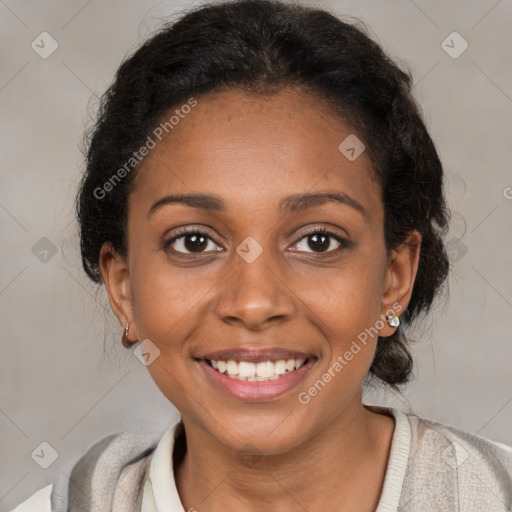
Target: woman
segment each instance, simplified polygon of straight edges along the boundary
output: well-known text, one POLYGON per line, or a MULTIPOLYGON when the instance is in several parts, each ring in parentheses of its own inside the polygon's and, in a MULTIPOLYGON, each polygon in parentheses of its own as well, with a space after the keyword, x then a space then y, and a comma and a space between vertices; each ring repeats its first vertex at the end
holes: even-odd
POLYGON ((121 322, 123 346, 136 349, 159 389, 179 411, 181 419, 156 440, 125 431, 99 440, 66 474, 14 510, 30 510, 209 511, 232 510, 385 511, 509 510, 512 505, 512 457, 510 448, 449 426, 362 402, 362 386, 370 378, 395 388, 407 382, 413 368, 404 330, 429 309, 444 286, 449 264, 443 242, 449 216, 443 193, 443 168, 411 93, 411 76, 397 67, 360 27, 348 24, 321 10, 266 0, 244 0, 198 7, 155 35, 119 67, 115 81, 103 98, 98 120, 90 136, 85 173, 77 198, 83 266, 92 281, 105 284, 112 309, 121 322))

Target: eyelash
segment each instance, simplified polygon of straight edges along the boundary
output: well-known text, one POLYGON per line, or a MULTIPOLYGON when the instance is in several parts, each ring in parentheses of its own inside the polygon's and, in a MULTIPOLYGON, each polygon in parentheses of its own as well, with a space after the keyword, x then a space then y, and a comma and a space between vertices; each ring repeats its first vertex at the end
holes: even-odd
MULTIPOLYGON (((349 241, 330 231, 324 228, 312 228, 301 235, 301 237, 292 245, 295 245, 309 236, 316 235, 324 235, 334 239, 340 244, 340 247, 324 252, 315 253, 313 250, 312 253, 320 256, 325 255, 331 255, 331 254, 344 249, 348 249, 351 245, 349 241)), ((188 235, 200 235, 216 243, 217 243, 210 235, 209 233, 198 228, 194 229, 189 228, 185 228, 179 232, 173 237, 165 242, 163 246, 164 250, 168 251, 169 248, 175 241, 188 235)), ((186 253, 175 251, 176 254, 185 256, 190 255, 197 256, 205 253, 186 253)), ((296 251, 300 253, 304 251, 296 251)))

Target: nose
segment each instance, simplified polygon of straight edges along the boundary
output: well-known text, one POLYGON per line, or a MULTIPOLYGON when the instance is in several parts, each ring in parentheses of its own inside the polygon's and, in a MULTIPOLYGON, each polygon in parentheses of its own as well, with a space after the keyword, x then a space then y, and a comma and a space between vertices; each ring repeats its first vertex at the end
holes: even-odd
POLYGON ((249 263, 238 257, 235 266, 229 274, 220 293, 217 303, 217 314, 225 322, 232 324, 239 324, 250 330, 263 330, 269 323, 284 322, 290 319, 296 310, 296 300, 293 292, 279 274, 279 266, 272 262, 272 258, 266 256, 265 251, 254 261, 249 263))

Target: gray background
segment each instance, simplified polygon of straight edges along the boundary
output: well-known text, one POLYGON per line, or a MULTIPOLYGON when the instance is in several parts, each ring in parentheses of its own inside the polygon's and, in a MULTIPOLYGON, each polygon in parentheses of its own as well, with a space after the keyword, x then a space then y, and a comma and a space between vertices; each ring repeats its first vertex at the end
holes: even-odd
MULTIPOLYGON (((79 456, 94 441, 112 431, 143 424, 162 432, 177 417, 174 409, 156 388, 143 365, 120 345, 120 327, 110 312, 103 291, 89 284, 80 266, 72 203, 83 160, 78 147, 84 127, 101 94, 109 84, 123 57, 135 49, 165 17, 199 3, 78 0, 37 2, 0 0, 1 51, 0 106, 2 116, 0 212, 1 233, 0 306, 1 310, 0 407, 0 510, 7 510, 52 481, 65 462, 79 456), (30 454, 45 440, 57 450, 59 457, 47 470, 37 466, 30 454), (48 31, 60 46, 48 59, 42 59, 30 46, 42 31, 48 31)), ((414 337, 415 379, 402 396, 395 393, 372 393, 368 402, 389 404, 512 445, 511 329, 512 325, 512 175, 511 171, 512 95, 511 0, 453 1, 330 1, 309 3, 326 7, 339 14, 360 17, 369 27, 372 35, 395 60, 408 63, 414 77, 416 97, 424 109, 426 121, 445 167, 448 200, 454 216, 449 236, 453 267, 450 276, 450 299, 444 308, 441 302, 414 337), (455 30, 470 44, 467 50, 455 60, 440 45, 455 30)))

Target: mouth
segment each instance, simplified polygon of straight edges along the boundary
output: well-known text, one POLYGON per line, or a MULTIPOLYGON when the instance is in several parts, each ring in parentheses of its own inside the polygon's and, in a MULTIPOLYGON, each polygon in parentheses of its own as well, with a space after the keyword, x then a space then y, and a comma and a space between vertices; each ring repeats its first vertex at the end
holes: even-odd
POLYGON ((317 362, 317 357, 306 353, 277 349, 260 350, 238 349, 217 352, 194 358, 211 382, 225 391, 239 399, 250 400, 265 400, 275 398, 294 387, 302 380, 308 371, 317 362))

